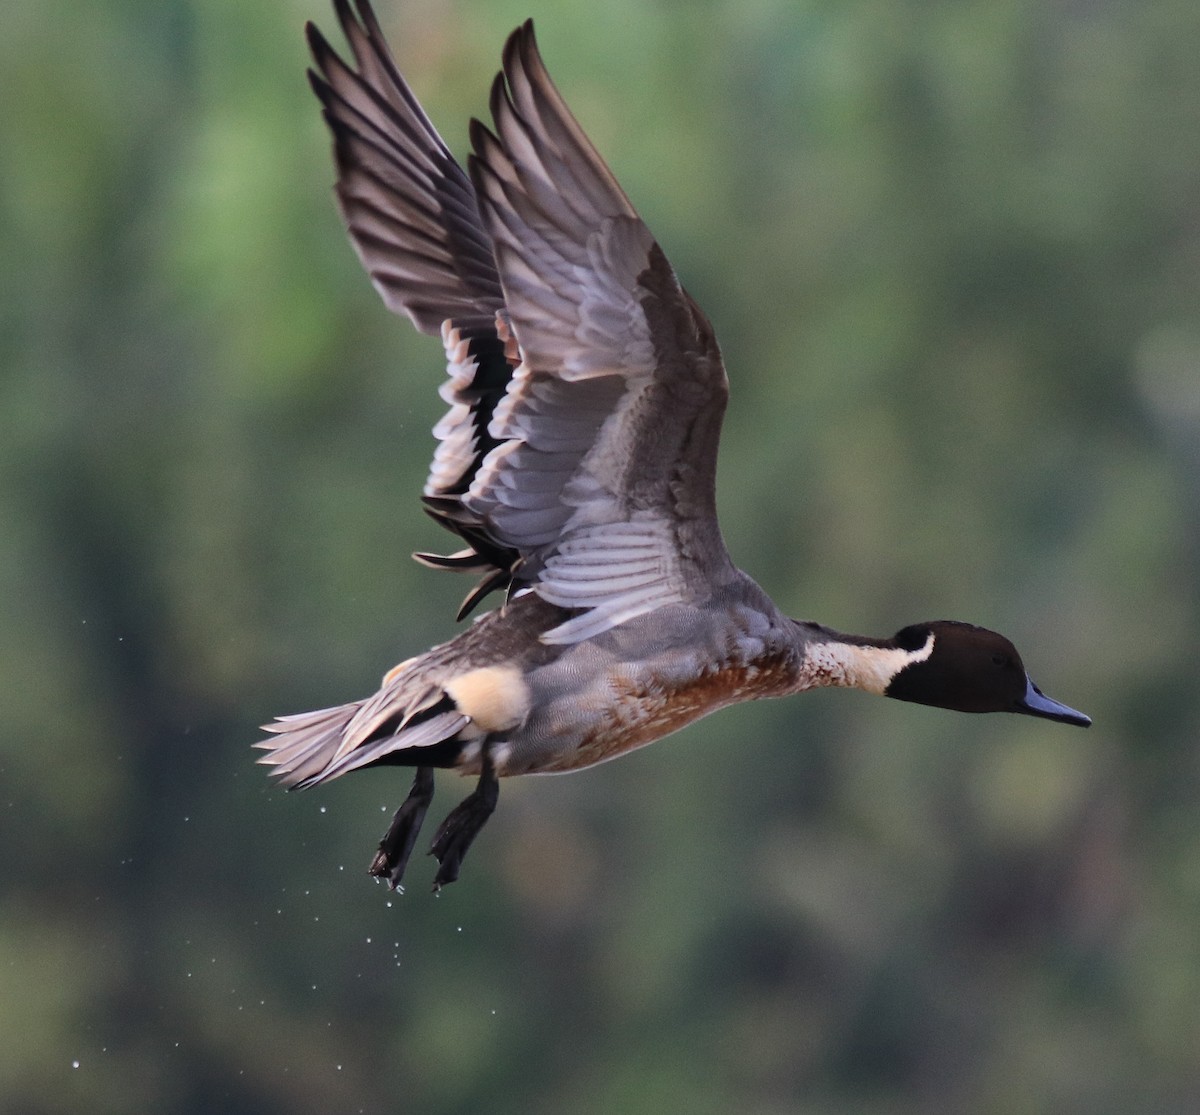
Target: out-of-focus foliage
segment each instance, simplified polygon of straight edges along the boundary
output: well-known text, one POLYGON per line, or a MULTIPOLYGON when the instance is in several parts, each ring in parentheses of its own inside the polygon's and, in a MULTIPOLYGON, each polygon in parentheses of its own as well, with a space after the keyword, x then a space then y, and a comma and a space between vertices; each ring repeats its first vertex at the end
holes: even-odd
MULTIPOLYGON (((407 779, 374 771, 301 796, 271 790, 247 747, 267 717, 364 695, 387 666, 449 635, 463 583, 412 566, 406 553, 441 542, 415 503, 439 409, 440 349, 383 311, 345 241, 330 198, 328 144, 304 81, 303 18, 335 30, 320 0, 48 0, 6 4, 0 22, 0 666, 5 704, 0 742, 0 1111, 651 1113, 1190 1112, 1200 1109, 1200 613, 1200 7, 1190 0, 887 2, 396 2, 380 10, 406 71, 456 151, 485 99, 505 32, 532 13, 552 72, 722 336, 734 391, 720 476, 725 533, 734 555, 792 613, 871 633, 946 614, 1004 629, 1048 692, 1096 718, 1090 733, 1022 718, 971 718, 839 692, 729 711, 624 761, 569 778, 510 783, 460 882, 434 900, 423 860, 402 898, 370 884, 363 869, 407 779)), ((460 786, 443 775, 437 807, 446 810, 460 786)))

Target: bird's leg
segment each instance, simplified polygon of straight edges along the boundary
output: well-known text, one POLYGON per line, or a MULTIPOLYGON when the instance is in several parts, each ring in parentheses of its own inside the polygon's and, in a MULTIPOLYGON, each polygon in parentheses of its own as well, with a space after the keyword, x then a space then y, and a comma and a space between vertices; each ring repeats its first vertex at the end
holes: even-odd
POLYGON ((482 770, 475 790, 454 808, 441 824, 434 838, 429 852, 440 861, 433 885, 435 891, 458 878, 461 865, 467 851, 495 808, 498 798, 499 783, 491 760, 488 744, 485 740, 482 753, 482 770))
POLYGON ((434 789, 434 776, 432 767, 418 767, 409 794, 395 815, 369 868, 369 874, 378 878, 386 878, 391 889, 398 889, 427 810, 431 802, 434 789))

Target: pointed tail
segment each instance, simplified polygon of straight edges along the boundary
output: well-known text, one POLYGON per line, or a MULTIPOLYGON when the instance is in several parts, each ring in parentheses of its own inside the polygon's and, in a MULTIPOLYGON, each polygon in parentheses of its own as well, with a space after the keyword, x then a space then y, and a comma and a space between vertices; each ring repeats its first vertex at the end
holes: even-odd
POLYGON ((415 694, 406 676, 389 677, 381 690, 369 699, 311 712, 280 717, 262 728, 273 736, 254 745, 267 752, 257 761, 274 768, 271 773, 289 788, 306 788, 377 762, 398 751, 428 747, 448 740, 470 722, 440 687, 428 685, 415 694))

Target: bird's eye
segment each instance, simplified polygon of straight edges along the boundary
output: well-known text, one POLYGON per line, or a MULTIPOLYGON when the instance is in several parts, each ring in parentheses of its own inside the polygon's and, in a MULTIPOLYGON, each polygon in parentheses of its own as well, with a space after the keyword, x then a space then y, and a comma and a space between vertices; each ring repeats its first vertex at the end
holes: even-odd
POLYGON ((992 656, 992 663, 998 667, 1006 667, 1009 663, 1008 656, 1001 653, 997 653, 992 656))

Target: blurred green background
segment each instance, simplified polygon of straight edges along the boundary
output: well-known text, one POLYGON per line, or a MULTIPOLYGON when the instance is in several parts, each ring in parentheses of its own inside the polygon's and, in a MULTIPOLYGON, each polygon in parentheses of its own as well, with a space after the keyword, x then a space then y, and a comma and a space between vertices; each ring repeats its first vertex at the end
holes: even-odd
MULTIPOLYGON (((389 665, 449 636, 465 581, 416 568, 407 553, 447 542, 415 504, 440 410, 441 349, 384 311, 348 246, 332 202, 329 144, 305 81, 304 18, 341 40, 323 0, 45 0, 0 14, 0 680, 0 1112, 726 1113, 1190 1113, 1200 1109, 1200 515, 1200 8, 1194 1, 856 0, 381 2, 380 16, 408 76, 456 152, 485 100, 507 30, 533 14, 550 70, 720 333, 734 389, 720 472, 723 525, 732 553, 791 614, 870 634, 949 615, 1009 633, 1045 691, 1095 717, 1090 733, 1020 717, 967 717, 835 691, 727 711, 628 759, 568 778, 510 782, 458 885, 431 897, 431 860, 413 863, 408 894, 394 897, 364 875, 377 838, 408 786, 404 772, 372 771, 299 796, 271 788, 248 747, 267 718, 366 695, 389 665)), ((441 775, 438 817, 468 785, 441 775)))

